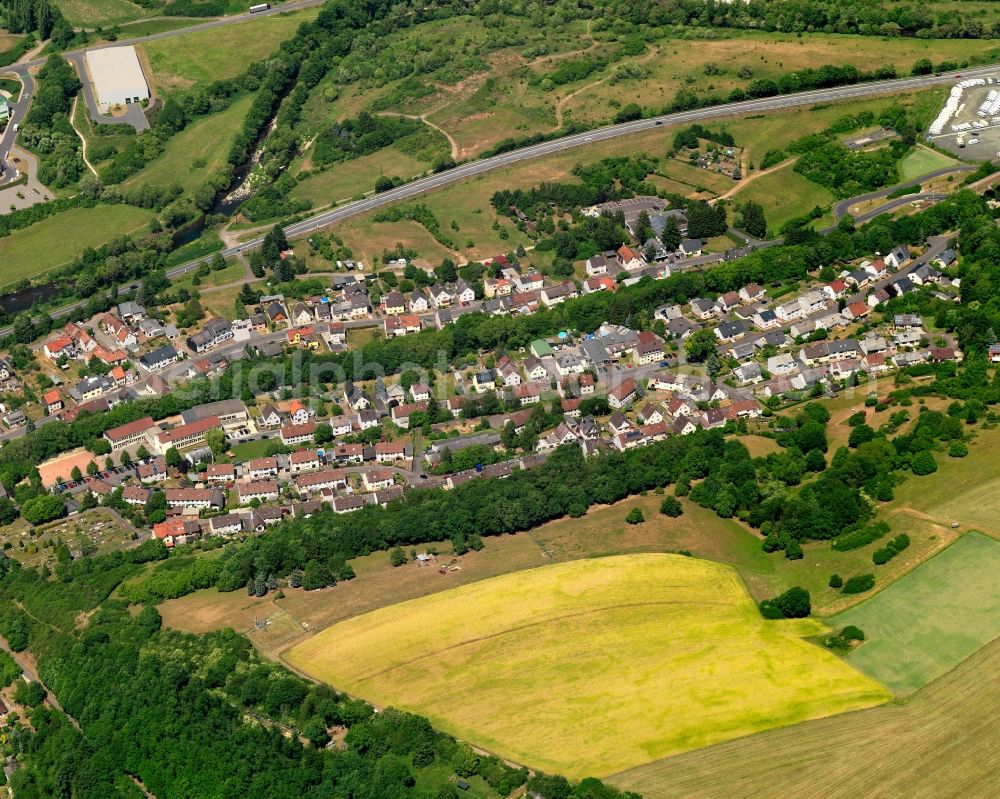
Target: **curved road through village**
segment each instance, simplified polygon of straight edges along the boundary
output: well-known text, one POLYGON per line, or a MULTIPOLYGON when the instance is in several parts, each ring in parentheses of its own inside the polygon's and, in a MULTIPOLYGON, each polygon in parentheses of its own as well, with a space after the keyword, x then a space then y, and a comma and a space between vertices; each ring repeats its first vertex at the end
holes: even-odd
MULTIPOLYGON (((704 121, 732 116, 794 108, 825 102, 831 102, 952 84, 958 76, 951 73, 892 79, 725 104, 611 125, 528 146, 490 157, 465 163, 443 172, 427 176, 376 195, 319 213, 284 228, 289 237, 305 235, 336 222, 346 220, 392 203, 412 198, 424 193, 504 167, 594 143, 655 129, 660 126, 704 121)), ((114 44, 133 44, 244 21, 251 17, 241 16, 217 20, 188 28, 120 41, 114 44)), ((231 257, 259 248, 264 237, 256 237, 221 251, 223 257, 231 257)), ((167 271, 167 278, 176 278, 194 270, 211 259, 214 254, 175 267, 167 271)), ((990 65, 963 71, 962 78, 993 76, 1000 71, 1000 65, 990 65)), ((278 7, 262 14, 278 13, 319 4, 323 0, 299 0, 278 7)), ((51 318, 65 318, 86 305, 85 301, 78 301, 50 312, 51 318)), ((43 62, 32 61, 10 68, 19 73, 43 62)), ((137 281, 119 287, 120 291, 127 292, 138 288, 137 281)), ((0 335, 9 335, 13 326, 0 329, 0 335)), ((905 203, 921 198, 917 195, 909 195, 905 203)))

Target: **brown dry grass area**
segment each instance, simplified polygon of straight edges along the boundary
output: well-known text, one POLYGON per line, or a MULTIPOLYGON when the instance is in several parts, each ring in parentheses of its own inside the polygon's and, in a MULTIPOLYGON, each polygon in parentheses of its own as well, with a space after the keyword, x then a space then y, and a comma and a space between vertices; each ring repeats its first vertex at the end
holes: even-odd
POLYGON ((698 557, 752 569, 768 569, 767 559, 759 548, 759 538, 735 521, 723 518, 682 498, 683 515, 673 520, 659 513, 659 507, 664 495, 651 493, 646 496, 635 496, 611 505, 596 506, 580 519, 564 518, 541 526, 527 533, 553 560, 560 561, 629 553, 687 551, 698 557), (643 510, 645 521, 637 525, 626 524, 625 517, 634 507, 643 510))
MULTIPOLYGON (((429 231, 417 222, 410 221, 388 222, 375 222, 362 217, 345 223, 336 230, 338 234, 352 251, 355 257, 368 265, 372 264, 376 256, 381 257, 384 250, 394 248, 396 244, 400 244, 405 248, 416 252, 418 256, 412 260, 417 265, 438 266, 445 257, 465 261, 461 254, 448 248, 436 241, 429 231)), ((447 233, 455 237, 459 236, 448 228, 447 233)))
MULTIPOLYGON (((908 407, 893 405, 883 411, 877 411, 872 407, 865 407, 865 396, 860 391, 850 404, 836 411, 831 410, 831 418, 827 428, 829 446, 828 451, 832 457, 838 447, 846 446, 852 429, 846 422, 855 412, 864 412, 866 416, 866 424, 876 430, 883 424, 889 421, 890 417, 901 410, 908 410, 911 421, 904 424, 901 430, 916 420, 922 406, 932 410, 945 411, 951 401, 940 397, 926 397, 921 405, 916 403, 908 407)), ((887 385, 878 391, 880 395, 890 389, 887 385)))
POLYGON ((640 793, 647 799, 768 799, 793 796, 802 799, 853 799, 857 797, 962 797, 966 799, 986 799, 1000 795, 1000 770, 996 769, 997 721, 1000 707, 1000 640, 995 640, 944 677, 930 684, 906 701, 773 730, 660 761, 622 773, 609 781, 640 793))
MULTIPOLYGON (((358 577, 327 589, 308 591, 284 588, 285 599, 275 600, 273 593, 263 598, 248 597, 243 591, 228 593, 206 590, 162 603, 159 609, 167 626, 196 633, 229 627, 245 633, 268 657, 274 657, 291 644, 339 621, 382 607, 508 572, 543 565, 547 560, 536 544, 526 535, 490 538, 485 549, 458 558, 459 569, 442 576, 435 565, 419 566, 413 563, 397 568, 390 567, 386 551, 350 561, 358 577), (270 619, 271 624, 259 631, 254 628, 254 620, 270 619)), ((442 552, 450 551, 450 543, 440 543, 437 548, 442 552)), ((452 555, 438 557, 438 565, 450 562, 452 555)))
POLYGON ((738 438, 749 450, 751 457, 764 457, 770 454, 782 451, 782 448, 774 439, 763 436, 752 435, 738 436, 738 438))

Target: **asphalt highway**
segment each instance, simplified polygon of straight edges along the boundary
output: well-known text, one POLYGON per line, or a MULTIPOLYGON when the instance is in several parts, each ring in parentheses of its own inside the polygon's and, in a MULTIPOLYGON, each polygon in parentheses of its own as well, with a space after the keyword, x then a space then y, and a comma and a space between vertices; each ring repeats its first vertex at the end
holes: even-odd
MULTIPOLYGON (((954 73, 938 75, 924 75, 831 88, 725 104, 607 126, 525 147, 491 157, 465 163, 449 170, 422 178, 373 196, 322 212, 284 228, 288 237, 305 235, 336 222, 346 220, 392 203, 413 198, 427 192, 504 167, 594 143, 655 129, 660 126, 697 122, 727 117, 794 108, 817 104, 952 84, 958 76, 954 73)), ((248 19, 248 14, 237 18, 225 18, 184 29, 119 41, 114 44, 131 44, 164 38, 184 32, 221 26, 248 19)), ((263 243, 263 237, 258 237, 221 251, 225 258, 256 249, 263 243)), ((184 275, 210 260, 211 256, 191 261, 168 270, 167 277, 172 278, 184 275)), ((1000 74, 1000 64, 966 70, 960 74, 963 78, 1000 74)), ((321 0, 297 0, 262 14, 278 13, 318 4, 321 0)), ((86 304, 80 301, 50 312, 53 318, 65 318, 86 304)), ((27 62, 12 69, 19 72, 40 62, 27 62)), ((120 287, 124 292, 136 288, 137 282, 120 287)), ((10 326, 0 329, 0 335, 8 335, 11 330, 10 326)))

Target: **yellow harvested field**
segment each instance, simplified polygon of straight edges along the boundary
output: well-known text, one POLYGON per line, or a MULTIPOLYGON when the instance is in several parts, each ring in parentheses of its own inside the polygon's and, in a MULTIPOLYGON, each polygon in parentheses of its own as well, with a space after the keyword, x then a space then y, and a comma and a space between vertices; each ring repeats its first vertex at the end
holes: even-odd
POLYGON ((615 773, 659 758, 784 725, 878 704, 891 697, 887 689, 805 639, 826 629, 817 620, 764 621, 733 568, 678 555, 644 554, 574 561, 509 574, 374 611, 333 626, 285 653, 287 663, 300 671, 381 706, 391 705, 424 714, 442 729, 511 760, 576 778, 615 773))
POLYGON ((613 777, 616 786, 638 792, 646 799, 853 799, 860 797, 928 799, 993 799, 1000 794, 1000 772, 996 764, 997 717, 1000 712, 1000 638, 907 700, 778 730, 667 759, 613 777))

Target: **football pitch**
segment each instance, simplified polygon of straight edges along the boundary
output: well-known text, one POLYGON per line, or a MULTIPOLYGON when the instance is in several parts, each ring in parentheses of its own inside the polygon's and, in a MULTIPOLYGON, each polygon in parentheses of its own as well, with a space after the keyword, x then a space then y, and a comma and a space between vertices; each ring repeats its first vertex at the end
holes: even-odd
POLYGON ((535 768, 575 776, 610 774, 675 753, 788 724, 878 704, 890 698, 885 688, 803 637, 820 633, 825 628, 816 620, 764 621, 733 568, 677 555, 643 554, 573 561, 505 575, 384 608, 334 625, 289 651, 285 660, 296 669, 380 706, 389 705, 421 713, 443 729, 499 755, 535 768))

